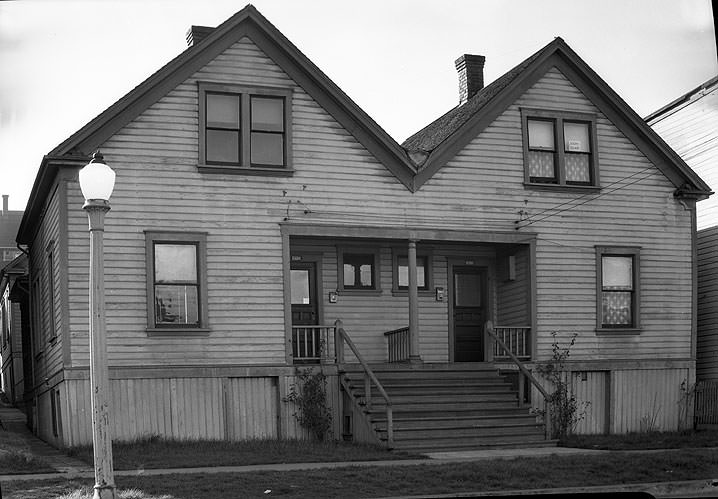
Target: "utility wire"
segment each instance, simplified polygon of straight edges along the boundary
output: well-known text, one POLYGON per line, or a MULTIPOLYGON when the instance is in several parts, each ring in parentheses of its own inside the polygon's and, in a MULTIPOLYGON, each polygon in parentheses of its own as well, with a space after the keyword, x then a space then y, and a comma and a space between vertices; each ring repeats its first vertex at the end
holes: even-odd
MULTIPOLYGON (((556 210, 561 207, 579 200, 587 196, 596 196, 592 199, 598 198, 601 194, 596 195, 595 193, 585 193, 574 198, 564 202, 557 205, 543 210, 528 217, 525 221, 531 220, 533 218, 540 216, 545 213, 551 211, 556 210)), ((606 185, 605 188, 609 188, 624 181, 641 174, 649 170, 653 169, 653 166, 649 166, 632 174, 628 176, 615 181, 611 183, 606 185)))
POLYGON ((635 184, 652 176, 652 174, 648 174, 648 175, 628 183, 620 186, 614 189, 604 191, 592 198, 564 209, 547 215, 541 218, 532 220, 520 227, 516 227, 517 230, 524 227, 528 226, 564 212, 582 205, 599 198, 600 197, 612 193, 629 186, 635 184))

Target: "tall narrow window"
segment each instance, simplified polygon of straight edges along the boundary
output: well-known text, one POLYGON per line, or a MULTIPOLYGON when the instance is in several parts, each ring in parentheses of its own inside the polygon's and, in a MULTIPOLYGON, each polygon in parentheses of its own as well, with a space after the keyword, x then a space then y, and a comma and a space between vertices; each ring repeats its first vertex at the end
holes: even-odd
POLYGON ((582 184, 589 185, 592 183, 591 174, 591 156, 590 125, 586 123, 572 122, 564 121, 564 153, 566 184, 582 184))
POLYGON ((55 287, 54 264, 54 257, 51 248, 47 254, 48 274, 47 304, 48 310, 48 316, 47 329, 48 341, 53 342, 56 338, 55 302, 55 287))
POLYGON ((605 247, 607 248, 597 248, 598 275, 599 281, 597 288, 597 325, 599 329, 635 329, 639 327, 638 299, 639 293, 639 254, 636 248, 605 247))
POLYGON ((206 92, 205 96, 206 100, 206 148, 206 162, 211 163, 221 163, 236 164, 240 162, 241 154, 240 149, 241 145, 240 126, 240 100, 239 95, 206 92))
POLYGON ((206 328, 206 293, 204 256, 205 248, 205 234, 163 233, 154 233, 148 232, 146 236, 148 248, 148 294, 151 301, 148 305, 148 324, 150 328, 169 329, 175 328, 186 329, 206 328))
POLYGON ((284 162, 284 98, 251 96, 251 165, 283 166, 284 162))
POLYGON ((154 277, 155 321, 156 325, 199 325, 199 285, 197 269, 197 245, 192 243, 154 243, 154 277))
POLYGON ((557 183, 557 178, 555 164, 556 149, 555 144, 555 124, 553 120, 544 120, 528 119, 528 161, 529 177, 531 182, 548 183, 557 183))

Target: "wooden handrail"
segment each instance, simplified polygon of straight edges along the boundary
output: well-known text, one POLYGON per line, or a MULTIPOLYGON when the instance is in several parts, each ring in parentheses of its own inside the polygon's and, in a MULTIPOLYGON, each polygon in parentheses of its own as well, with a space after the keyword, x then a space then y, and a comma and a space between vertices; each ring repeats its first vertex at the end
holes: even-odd
MULTIPOLYGON (((506 344, 495 334, 492 321, 488 320, 485 324, 485 331, 506 352, 511 360, 517 365, 520 371, 538 390, 544 398, 544 408, 546 427, 547 438, 550 438, 552 433, 551 428, 551 418, 550 407, 548 403, 549 394, 524 365, 510 350, 506 344)), ((519 394, 519 401, 523 399, 522 389, 519 394)), ((522 382, 518 384, 522 387, 522 382)))
POLYGON ((347 343, 362 367, 364 371, 365 383, 365 397, 366 409, 370 411, 371 405, 371 383, 373 382, 385 402, 386 415, 387 419, 387 446, 393 449, 393 417, 391 400, 383 387, 353 342, 344 329, 342 321, 338 319, 335 322, 335 343, 337 363, 343 363, 343 342, 347 343))

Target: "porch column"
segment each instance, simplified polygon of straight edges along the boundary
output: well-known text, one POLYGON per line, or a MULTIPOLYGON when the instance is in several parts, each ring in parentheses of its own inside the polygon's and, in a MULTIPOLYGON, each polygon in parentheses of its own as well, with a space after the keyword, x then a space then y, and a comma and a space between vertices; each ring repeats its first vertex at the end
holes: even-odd
POLYGON ((419 342, 419 328, 418 299, 416 249, 416 239, 409 239, 407 261, 408 271, 408 286, 409 308, 409 327, 410 349, 409 361, 412 363, 417 363, 421 362, 419 342))

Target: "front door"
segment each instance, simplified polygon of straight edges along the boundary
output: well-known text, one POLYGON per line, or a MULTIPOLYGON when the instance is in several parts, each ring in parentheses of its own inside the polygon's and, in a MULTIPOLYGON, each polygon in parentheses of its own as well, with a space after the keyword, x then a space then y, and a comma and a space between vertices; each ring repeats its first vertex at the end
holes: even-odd
POLYGON ((473 266, 454 266, 452 272, 453 289, 451 295, 451 312, 453 320, 454 362, 484 362, 483 328, 486 318, 487 301, 486 292, 486 269, 473 266))
POLYGON ((291 267, 291 291, 292 325, 317 325, 318 312, 316 296, 316 267, 314 262, 292 262, 291 267))
POLYGON ((313 326, 318 324, 318 313, 316 275, 316 265, 312 262, 292 262, 290 275, 291 283, 292 346, 294 363, 308 363, 319 362, 320 345, 319 328, 300 326, 313 326))

